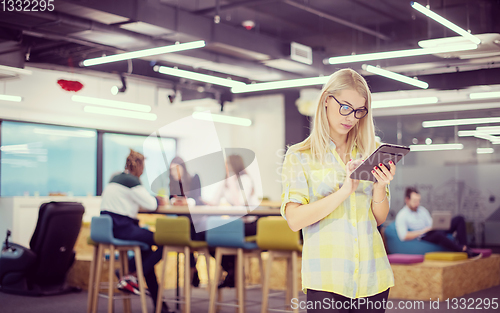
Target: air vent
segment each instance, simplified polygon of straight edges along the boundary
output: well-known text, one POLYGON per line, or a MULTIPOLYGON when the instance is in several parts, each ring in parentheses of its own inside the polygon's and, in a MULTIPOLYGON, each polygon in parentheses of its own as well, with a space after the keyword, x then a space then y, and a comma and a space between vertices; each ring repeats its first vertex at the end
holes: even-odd
POLYGON ((312 48, 304 45, 293 42, 291 44, 291 54, 290 56, 292 60, 306 64, 310 65, 313 63, 312 56, 312 48))

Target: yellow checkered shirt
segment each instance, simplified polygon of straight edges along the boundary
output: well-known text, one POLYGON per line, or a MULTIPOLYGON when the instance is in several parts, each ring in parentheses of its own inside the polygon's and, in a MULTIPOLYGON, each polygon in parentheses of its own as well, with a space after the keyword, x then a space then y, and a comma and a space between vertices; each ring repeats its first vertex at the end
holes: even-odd
MULTIPOLYGON (((371 209, 373 183, 368 181, 361 181, 355 192, 330 214, 321 220, 302 229, 304 241, 302 255, 302 288, 304 292, 309 289, 331 292, 351 298, 368 297, 382 292, 395 285, 393 273, 386 254, 382 238, 377 228, 377 224, 371 209)), ((283 187, 281 213, 285 218, 285 205, 290 202, 305 204, 311 203, 339 190, 346 176, 345 165, 335 150, 335 144, 331 141, 329 151, 322 164, 312 158, 311 150, 296 151, 296 145, 289 148, 285 156, 282 169, 282 183, 283 187)), ((361 156, 355 146, 351 153, 352 159, 359 159, 361 156)), ((390 199, 389 188, 387 188, 388 202, 390 199)))

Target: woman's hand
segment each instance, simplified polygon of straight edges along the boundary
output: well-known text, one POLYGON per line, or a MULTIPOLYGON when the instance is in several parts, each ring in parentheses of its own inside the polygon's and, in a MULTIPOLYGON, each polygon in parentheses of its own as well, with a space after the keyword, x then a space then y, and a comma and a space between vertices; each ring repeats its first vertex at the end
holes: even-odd
POLYGON ((390 170, 380 162, 379 166, 375 166, 372 172, 377 181, 374 185, 374 188, 383 188, 393 180, 396 170, 396 165, 391 161, 389 161, 390 170))
POLYGON ((187 206, 188 204, 186 197, 182 196, 174 196, 174 200, 175 199, 172 204, 175 206, 187 206))
POLYGON ((362 163, 362 160, 353 160, 351 159, 346 165, 346 177, 343 184, 342 188, 345 188, 349 193, 350 194, 356 190, 359 184, 359 180, 351 179, 350 176, 353 171, 362 163))

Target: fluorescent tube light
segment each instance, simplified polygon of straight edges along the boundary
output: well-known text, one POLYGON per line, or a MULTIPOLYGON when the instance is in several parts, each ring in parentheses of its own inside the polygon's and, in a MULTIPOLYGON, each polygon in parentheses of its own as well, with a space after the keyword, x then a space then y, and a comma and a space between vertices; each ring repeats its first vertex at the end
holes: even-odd
POLYGON ((372 73, 392 79, 398 81, 418 87, 423 89, 427 89, 429 86, 429 84, 425 82, 402 75, 398 73, 393 72, 380 68, 371 65, 363 64, 362 67, 365 70, 372 73))
POLYGON ((500 142, 500 137, 494 136, 486 133, 476 132, 474 135, 474 137, 482 139, 487 140, 493 143, 496 143, 500 142))
POLYGON ((241 93, 261 91, 281 89, 288 88, 301 87, 306 86, 321 85, 325 84, 328 80, 330 76, 322 76, 320 77, 314 77, 297 79, 277 81, 274 82, 258 83, 234 87, 230 90, 234 93, 241 93))
POLYGON ((480 118, 458 119, 444 120, 426 121, 422 122, 422 126, 425 128, 436 127, 453 126, 466 125, 483 124, 490 123, 500 123, 500 117, 490 117, 488 118, 480 118))
POLYGON ((462 150, 463 148, 463 144, 432 144, 428 145, 424 144, 426 145, 410 145, 410 151, 433 151, 452 150, 462 150))
POLYGON ((477 48, 476 44, 469 43, 469 44, 454 45, 438 47, 413 49, 392 51, 371 53, 366 54, 332 57, 326 60, 328 64, 338 64, 358 62, 364 61, 379 60, 385 59, 406 57, 426 55, 462 51, 469 50, 473 50, 477 48))
POLYGON ((147 105, 132 103, 113 100, 109 100, 105 99, 89 97, 85 96, 73 95, 71 99, 76 102, 97 105, 105 106, 119 109, 123 109, 136 111, 141 112, 146 112, 146 113, 151 111, 151 107, 147 105))
POLYGON ((498 92, 485 92, 473 93, 469 94, 469 98, 472 99, 483 99, 496 98, 500 98, 500 91, 496 91, 498 92))
POLYGON ((153 113, 145 113, 133 111, 129 111, 117 109, 97 107, 93 106, 84 106, 84 112, 91 113, 122 117, 138 119, 147 120, 153 121, 157 119, 157 115, 153 113))
POLYGON ((142 50, 131 52, 122 53, 120 54, 102 57, 84 60, 82 63, 85 66, 89 66, 120 61, 125 60, 144 57, 162 54, 181 51, 192 49, 200 48, 205 46, 205 41, 201 40, 197 41, 191 42, 160 47, 142 50))
POLYGON ((222 115, 207 113, 209 112, 193 112, 192 117, 199 120, 210 121, 216 122, 236 125, 241 126, 251 126, 252 123, 250 119, 222 115))
POLYGON ((477 132, 486 133, 492 135, 500 135, 500 126, 489 126, 485 127, 477 127, 476 130, 477 132))
POLYGON ((480 44, 481 40, 460 27, 444 18, 436 13, 416 2, 411 2, 411 6, 418 11, 432 19, 448 28, 471 41, 475 44, 480 44))
POLYGON ((371 109, 380 108, 398 107, 407 106, 417 105, 432 104, 436 103, 439 101, 438 97, 424 97, 420 98, 412 98, 402 99, 384 100, 372 101, 371 104, 371 109))
POLYGON ((470 42, 466 39, 463 37, 459 36, 455 36, 453 37, 448 37, 432 39, 422 40, 418 42, 419 47, 424 48, 430 48, 440 46, 452 45, 469 44, 470 42))
POLYGON ((476 150, 477 154, 487 154, 494 153, 494 149, 492 148, 477 148, 476 150))
POLYGON ((457 132, 458 137, 468 137, 475 136, 476 132, 476 130, 462 130, 457 132))
POLYGON ((71 137, 82 137, 91 138, 96 136, 96 132, 95 131, 83 130, 58 130, 50 129, 38 128, 34 128, 34 133, 46 135, 62 136, 71 137))
POLYGON ((156 71, 163 74, 185 78, 193 80, 200 81, 212 84, 230 87, 245 86, 245 83, 237 81, 234 81, 230 79, 226 79, 214 76, 183 70, 162 66, 155 66, 154 69, 156 71))
POLYGON ((9 101, 17 102, 21 102, 22 101, 22 97, 19 96, 5 95, 0 94, 0 100, 9 101))
POLYGON ((2 146, 1 145, 0 150, 5 152, 18 151, 18 152, 21 151, 20 153, 28 153, 29 151, 29 149, 28 144, 21 144, 17 145, 10 145, 2 146))

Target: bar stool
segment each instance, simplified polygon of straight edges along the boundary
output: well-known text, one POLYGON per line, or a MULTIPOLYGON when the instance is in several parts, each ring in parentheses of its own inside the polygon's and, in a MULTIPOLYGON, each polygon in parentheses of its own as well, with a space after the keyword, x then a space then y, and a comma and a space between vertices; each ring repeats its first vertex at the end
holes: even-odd
MULTIPOLYGON (((97 252, 94 251, 94 267, 91 263, 91 275, 89 281, 89 297, 88 304, 92 306, 91 312, 95 313, 97 309, 101 275, 105 249, 109 250, 108 299, 108 313, 113 313, 114 287, 114 271, 115 251, 119 251, 120 275, 128 275, 128 261, 127 250, 133 250, 135 255, 136 269, 138 277, 142 313, 147 313, 144 275, 142 266, 141 249, 149 249, 148 245, 142 242, 117 239, 113 237, 112 225, 113 225, 110 215, 93 216, 91 223, 91 232, 90 239, 96 244, 97 252)), ((130 302, 126 299, 124 303, 125 312, 130 312, 130 302)))
MULTIPOLYGON (((268 312, 269 287, 270 283, 270 276, 273 258, 285 258, 287 265, 287 276, 285 300, 285 306, 290 306, 292 298, 298 298, 299 289, 298 284, 298 256, 302 251, 302 245, 300 242, 300 236, 299 232, 293 232, 289 227, 285 219, 277 216, 261 217, 257 223, 257 244, 261 250, 268 250, 268 258, 264 275, 262 291, 262 304, 261 313, 268 312)), ((283 310, 271 309, 277 311, 287 312, 287 310, 283 310)), ((297 307, 293 312, 299 312, 297 307)))
POLYGON ((206 241, 210 247, 216 247, 215 256, 216 263, 215 274, 210 292, 209 313, 215 313, 216 309, 216 304, 225 305, 216 301, 216 296, 218 288, 218 282, 221 275, 221 263, 223 255, 236 255, 236 272, 237 304, 239 313, 244 313, 245 309, 245 294, 244 271, 244 257, 254 256, 260 258, 261 251, 255 242, 255 236, 244 237, 244 224, 241 218, 237 218, 225 216, 214 216, 208 218, 207 222, 206 241))
POLYGON ((184 302, 184 312, 189 313, 191 301, 190 257, 190 253, 195 251, 204 254, 206 261, 208 281, 207 289, 210 293, 210 285, 209 264, 210 257, 206 241, 197 241, 191 240, 190 219, 184 216, 178 217, 164 217, 156 219, 156 229, 154 235, 154 240, 158 246, 163 246, 163 254, 162 258, 163 262, 161 270, 161 281, 159 285, 157 309, 155 313, 160 313, 161 309, 161 304, 166 274, 166 267, 168 252, 173 251, 184 254, 184 302))

